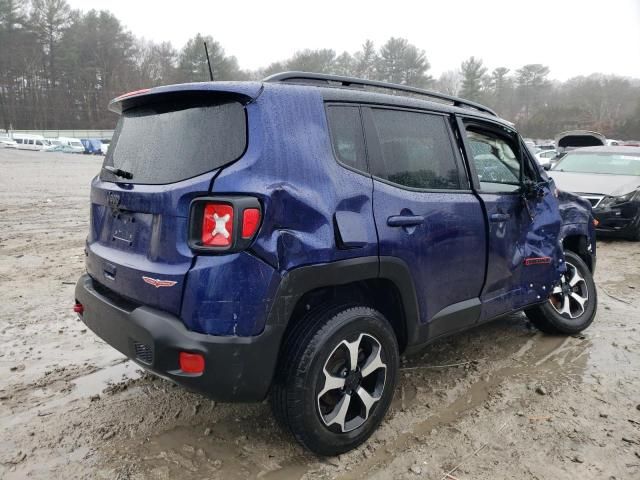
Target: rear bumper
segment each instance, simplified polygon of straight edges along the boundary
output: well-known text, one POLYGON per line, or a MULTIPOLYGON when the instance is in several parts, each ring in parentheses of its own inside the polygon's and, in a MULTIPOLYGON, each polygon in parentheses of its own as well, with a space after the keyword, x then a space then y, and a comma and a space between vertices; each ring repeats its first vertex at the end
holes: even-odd
POLYGON ((152 308, 135 304, 111 294, 88 275, 83 275, 76 284, 75 299, 85 307, 81 319, 91 330, 112 346, 147 370, 220 401, 258 401, 264 399, 268 392, 277 360, 278 352, 284 328, 280 326, 266 326, 262 334, 250 337, 226 336, 215 336, 188 331, 178 317, 152 308), (178 356, 180 351, 202 354, 206 360, 203 374, 188 374, 180 370, 178 356))

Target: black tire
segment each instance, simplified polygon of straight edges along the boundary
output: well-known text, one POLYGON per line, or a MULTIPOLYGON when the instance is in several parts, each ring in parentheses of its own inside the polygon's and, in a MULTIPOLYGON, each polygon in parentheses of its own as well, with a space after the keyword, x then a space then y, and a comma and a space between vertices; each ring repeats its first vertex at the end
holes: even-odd
MULTIPOLYGON (((526 310, 525 312, 530 321, 539 329, 547 333, 572 335, 582 331, 591 325, 597 312, 597 292, 593 277, 587 265, 578 255, 570 251, 565 251, 565 258, 568 272, 563 275, 563 283, 568 283, 576 271, 582 279, 572 288, 568 288, 561 293, 551 295, 549 301, 526 310), (571 296, 573 292, 586 300, 580 314, 580 305, 571 296), (560 313, 564 306, 564 298, 569 296, 570 313, 560 313)), ((561 283, 560 289, 564 288, 561 283)))
POLYGON ((627 238, 632 241, 640 241, 640 217, 638 218, 637 218, 627 238))
POLYGON ((271 394, 271 406, 278 421, 287 427, 299 443, 316 454, 328 456, 344 453, 362 444, 378 427, 389 407, 394 394, 399 364, 398 344, 393 328, 381 313, 369 307, 344 305, 315 311, 300 320, 285 340, 271 394), (357 357, 356 368, 351 368, 351 352, 357 357), (363 399, 374 402, 368 409, 363 399), (327 388, 337 381, 341 387, 327 388))

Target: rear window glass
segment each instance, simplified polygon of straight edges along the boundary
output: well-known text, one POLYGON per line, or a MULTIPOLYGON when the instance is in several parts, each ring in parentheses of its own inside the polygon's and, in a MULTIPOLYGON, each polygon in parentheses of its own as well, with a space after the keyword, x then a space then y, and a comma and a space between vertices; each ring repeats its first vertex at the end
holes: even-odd
POLYGON ((445 119, 440 116, 414 112, 379 109, 373 109, 373 118, 378 135, 381 150, 382 164, 377 167, 376 176, 397 184, 413 188, 426 189, 459 189, 461 185, 456 162, 445 119))
MULTIPOLYGON (((205 104, 200 103, 160 104, 140 107, 125 111, 119 121, 104 164, 129 172, 134 176, 126 183, 147 184, 165 184, 184 180, 214 170, 239 158, 245 150, 247 139, 245 108, 238 102, 211 103, 205 104)), ((123 180, 103 170, 100 178, 110 181, 123 180)))

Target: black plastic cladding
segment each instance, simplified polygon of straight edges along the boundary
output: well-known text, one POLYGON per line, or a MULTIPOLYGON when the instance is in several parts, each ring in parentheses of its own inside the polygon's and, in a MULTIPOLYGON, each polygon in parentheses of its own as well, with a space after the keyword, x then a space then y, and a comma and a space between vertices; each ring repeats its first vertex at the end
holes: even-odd
POLYGON ((211 197, 200 197, 193 200, 190 205, 188 246, 193 250, 202 254, 211 254, 232 253, 244 250, 249 247, 255 237, 255 233, 249 238, 242 238, 241 232, 242 226, 242 220, 245 209, 258 209, 260 213, 260 223, 255 231, 258 232, 262 219, 262 208, 258 199, 254 197, 236 196, 213 196, 211 197), (209 203, 227 204, 233 206, 233 244, 229 247, 205 246, 201 243, 202 236, 202 232, 204 208, 209 203))

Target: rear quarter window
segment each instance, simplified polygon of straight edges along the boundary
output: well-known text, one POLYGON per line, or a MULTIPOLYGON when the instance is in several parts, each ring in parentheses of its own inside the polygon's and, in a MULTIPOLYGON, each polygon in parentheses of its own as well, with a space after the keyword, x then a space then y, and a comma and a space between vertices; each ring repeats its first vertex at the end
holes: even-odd
POLYGON ((359 106, 339 105, 331 105, 327 107, 327 115, 334 154, 339 162, 347 166, 366 173, 367 169, 364 139, 359 106))
MULTIPOLYGON (((211 171, 236 160, 244 153, 247 143, 247 124, 244 106, 240 102, 228 101, 218 103, 173 102, 139 107, 125 111, 119 121, 104 164, 132 173, 133 177, 128 183, 143 184, 164 184, 178 182, 211 171)), ((108 181, 122 181, 103 169, 101 178, 108 181)))

